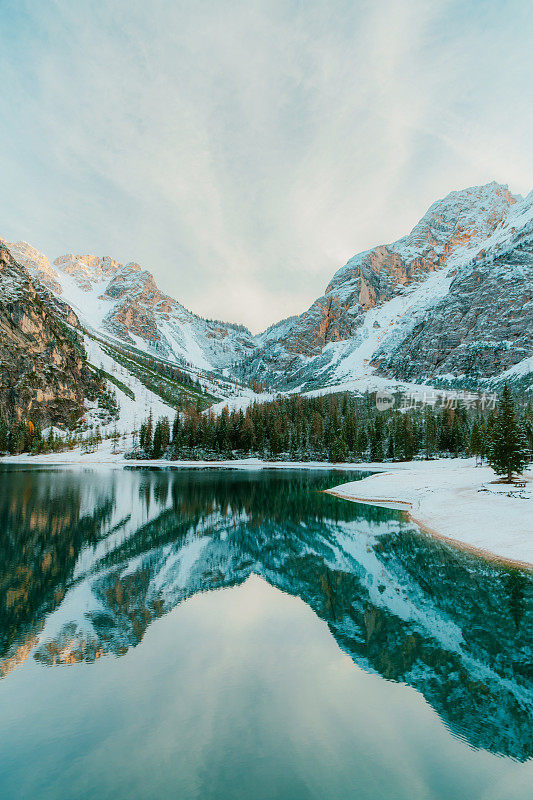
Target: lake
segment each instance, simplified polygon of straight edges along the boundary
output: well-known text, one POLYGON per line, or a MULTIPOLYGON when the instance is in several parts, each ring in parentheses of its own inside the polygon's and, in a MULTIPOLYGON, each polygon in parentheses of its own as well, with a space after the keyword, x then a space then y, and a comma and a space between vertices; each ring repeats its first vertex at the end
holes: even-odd
POLYGON ((529 800, 533 783, 533 579, 531 573, 498 566, 424 535, 401 512, 344 501, 321 491, 364 474, 324 470, 177 470, 11 467, 0 468, 0 797, 63 800, 89 798, 335 799, 529 800))

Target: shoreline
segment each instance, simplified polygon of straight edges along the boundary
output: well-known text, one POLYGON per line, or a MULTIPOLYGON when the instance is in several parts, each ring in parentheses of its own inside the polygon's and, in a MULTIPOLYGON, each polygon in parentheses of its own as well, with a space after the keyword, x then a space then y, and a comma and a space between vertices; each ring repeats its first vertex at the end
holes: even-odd
POLYGON ((125 459, 123 454, 102 453, 82 454, 71 451, 66 452, 37 455, 24 454, 0 457, 0 465, 21 466, 81 467, 88 468, 109 467, 121 469, 132 467, 178 469, 204 468, 254 470, 267 469, 320 469, 327 470, 376 473, 384 471, 384 464, 368 463, 310 461, 265 461, 257 458, 243 459, 223 459, 214 461, 202 460, 135 459, 125 459))
POLYGON ((498 555, 488 549, 479 547, 446 535, 437 531, 412 513, 412 504, 408 501, 380 499, 373 499, 361 498, 341 493, 332 488, 323 492, 344 500, 403 511, 407 514, 408 518, 413 522, 427 535, 437 540, 442 541, 464 551, 480 557, 489 562, 524 570, 533 571, 533 563, 526 561, 498 555))
POLYGON ((345 500, 405 511, 410 520, 428 535, 481 557, 490 562, 533 571, 533 471, 527 469, 524 476, 526 488, 495 482, 493 471, 488 467, 476 467, 471 459, 443 459, 430 462, 405 462, 400 469, 384 470, 355 482, 348 482, 324 491, 345 500))

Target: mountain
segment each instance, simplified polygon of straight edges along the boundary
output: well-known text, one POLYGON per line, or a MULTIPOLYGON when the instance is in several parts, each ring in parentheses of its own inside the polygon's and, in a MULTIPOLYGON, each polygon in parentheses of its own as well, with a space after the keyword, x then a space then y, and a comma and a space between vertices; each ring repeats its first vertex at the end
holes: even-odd
POLYGON ((7 245, 15 257, 27 268, 31 275, 74 309, 86 329, 112 337, 181 364, 189 364, 206 371, 221 370, 244 358, 254 347, 254 338, 244 326, 203 319, 191 312, 159 289, 152 274, 133 261, 124 265, 107 256, 79 255, 68 254, 55 259, 52 266, 45 256, 24 242, 7 245))
MULTIPOLYGON (((82 256, 64 256, 52 265, 47 257, 25 242, 11 244, 0 241, 10 265, 0 273, 0 289, 5 289, 5 298, 11 298, 14 286, 18 287, 17 297, 10 311, 11 335, 4 343, 4 351, 10 355, 4 360, 5 390, 0 416, 12 421, 20 418, 47 425, 51 422, 63 429, 75 423, 78 432, 85 433, 97 425, 104 435, 131 433, 151 411, 156 419, 162 416, 173 417, 176 408, 195 405, 201 409, 234 391, 234 381, 205 377, 198 383, 198 368, 181 371, 174 365, 197 361, 206 369, 214 369, 203 357, 198 341, 204 333, 204 351, 214 353, 220 363, 236 357, 232 346, 248 333, 238 326, 226 326, 229 345, 225 342, 223 329, 214 345, 209 339, 220 326, 198 318, 167 297, 170 314, 160 311, 165 296, 158 291, 152 276, 135 265, 122 265, 108 257, 82 256), (26 336, 23 308, 32 308, 46 312, 47 324, 74 346, 84 368, 73 373, 71 362, 54 361, 51 375, 46 353, 26 336), (183 310, 181 332, 195 326, 195 334, 189 333, 188 351, 169 353, 159 331, 177 308, 183 310), (124 307, 120 300, 127 306, 127 314, 141 325, 139 319, 153 320, 143 328, 144 338, 136 334, 142 330, 133 323, 126 327, 118 325, 119 314, 124 307), (142 293, 147 284, 155 287, 155 291, 142 293), (44 389, 45 378, 55 381, 44 389), (75 397, 75 402, 68 404, 64 398, 75 397), (22 327, 17 341, 16 326, 22 327)), ((178 330, 173 339, 174 349, 178 350, 178 330)))
POLYGON ((307 311, 271 327, 261 336, 261 345, 244 366, 246 375, 269 379, 280 387, 308 389, 360 380, 372 383, 372 375, 424 383, 443 378, 492 378, 533 353, 533 192, 525 200, 510 193, 507 187, 494 183, 454 192, 433 204, 409 234, 398 241, 357 254, 334 275, 323 296, 317 299, 307 311))
MULTIPOLYGON (((100 391, 102 381, 87 365, 83 348, 76 333, 58 318, 54 299, 39 286, 39 292, 26 269, 17 263, 7 248, 0 243, 0 410, 2 417, 13 421, 23 417, 44 422, 72 422, 83 414, 86 398, 93 398, 100 391)), ((76 323, 75 316, 69 308, 70 323, 76 323)))
POLYGON ((453 277, 447 293, 421 317, 415 320, 410 334, 390 352, 379 350, 375 358, 384 374, 394 374, 409 380, 446 375, 463 376, 473 379, 488 378, 503 373, 531 356, 533 349, 533 191, 526 199, 512 206, 506 218, 500 223, 471 260, 466 259, 453 277))
POLYGON ((428 386, 483 388, 509 377, 525 388, 532 383, 533 365, 533 191, 525 199, 511 193, 507 187, 494 182, 451 193, 431 206, 409 234, 396 241, 357 254, 335 273, 324 293, 302 314, 290 317, 254 337, 244 326, 203 319, 160 290, 152 274, 135 262, 123 264, 107 256, 66 254, 51 261, 25 242, 4 243, 24 271, 34 293, 57 319, 82 332, 92 365, 122 376, 115 384, 120 403, 130 406, 127 418, 132 419, 142 395, 144 409, 155 406, 170 414, 176 395, 198 401, 166 374, 173 364, 187 371, 213 399, 243 393, 242 381, 256 380, 278 390, 321 391, 424 388, 428 386), (126 396, 120 395, 122 383, 127 383, 126 396))

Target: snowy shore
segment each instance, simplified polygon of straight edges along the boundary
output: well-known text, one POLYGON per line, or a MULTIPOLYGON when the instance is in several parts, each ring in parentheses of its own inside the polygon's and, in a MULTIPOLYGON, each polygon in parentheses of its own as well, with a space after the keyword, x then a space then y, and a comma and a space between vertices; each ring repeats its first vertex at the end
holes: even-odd
POLYGON ((77 466, 96 467, 101 466, 118 468, 131 467, 140 467, 176 469, 183 468, 222 468, 248 470, 253 469, 323 469, 345 471, 349 470, 370 472, 382 469, 387 466, 379 463, 337 463, 318 461, 267 461, 257 458, 231 459, 218 461, 151 459, 126 459, 123 452, 113 452, 110 442, 104 442, 97 451, 90 453, 82 453, 79 447, 68 451, 36 455, 24 454, 0 457, 0 466, 4 464, 36 466, 77 466))
POLYGON ((256 458, 233 460, 207 461, 126 460, 122 452, 114 453, 110 442, 104 442, 97 452, 83 454, 79 448, 66 452, 37 455, 24 454, 0 458, 0 464, 36 466, 76 466, 117 468, 132 467, 167 468, 286 469, 323 469, 368 471, 377 473, 366 478, 332 487, 328 492, 344 499, 405 510, 413 521, 432 535, 479 553, 486 557, 533 568, 533 468, 524 474, 525 489, 495 482, 496 476, 490 467, 476 467, 473 459, 454 459, 393 463, 266 462, 256 458))
POLYGON ((533 568, 533 469, 523 475, 527 487, 522 489, 512 485, 497 483, 493 470, 488 467, 475 467, 473 459, 440 459, 432 462, 411 462, 379 466, 387 470, 359 481, 346 483, 328 490, 331 494, 350 500, 406 510, 411 519, 432 535, 449 541, 490 558, 533 568))

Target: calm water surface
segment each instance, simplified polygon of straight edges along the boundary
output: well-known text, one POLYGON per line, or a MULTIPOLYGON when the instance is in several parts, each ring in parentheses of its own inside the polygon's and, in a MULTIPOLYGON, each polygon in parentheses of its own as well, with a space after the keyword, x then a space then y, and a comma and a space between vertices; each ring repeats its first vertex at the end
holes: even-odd
POLYGON ((143 470, 0 468, 0 797, 63 800, 89 798, 187 798, 304 800, 308 798, 521 800, 533 796, 532 574, 497 567, 424 536, 397 512, 347 502, 319 492, 349 478, 331 471, 143 470))

